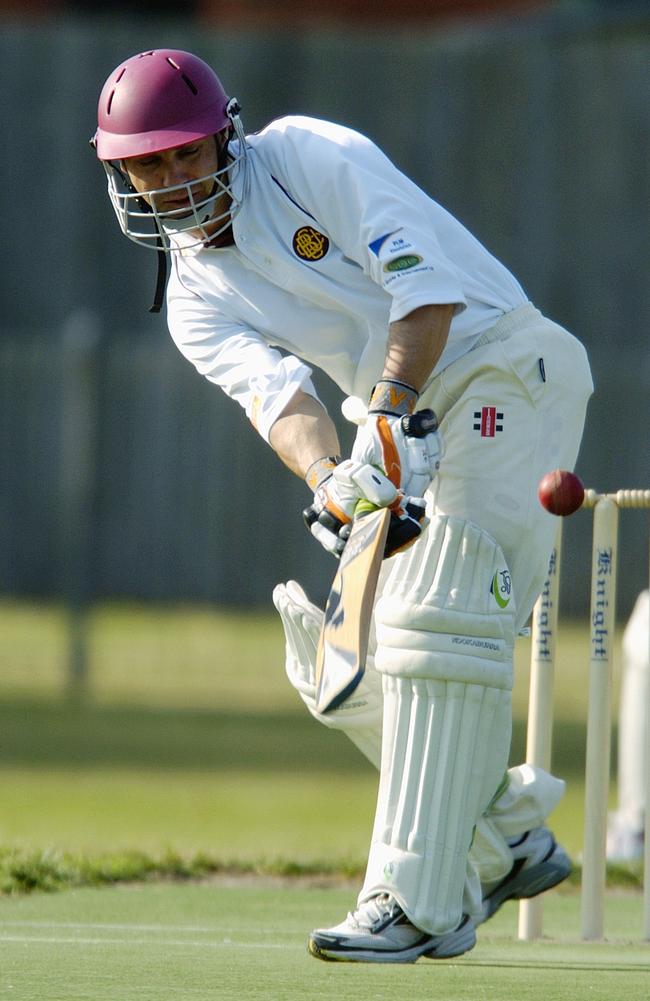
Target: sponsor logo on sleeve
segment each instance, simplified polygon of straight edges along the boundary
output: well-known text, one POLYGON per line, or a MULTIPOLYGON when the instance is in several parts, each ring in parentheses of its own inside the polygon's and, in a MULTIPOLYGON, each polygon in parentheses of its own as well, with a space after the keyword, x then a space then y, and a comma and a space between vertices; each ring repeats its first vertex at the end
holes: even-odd
POLYGON ((400 256, 386 262, 383 267, 384 272, 401 272, 415 267, 424 260, 421 256, 414 254, 400 256))
POLYGON ((303 260, 312 261, 316 261, 320 260, 327 254, 329 247, 329 238, 311 226, 303 226, 294 233, 292 244, 295 254, 303 260))
MULTIPOLYGON (((368 244, 369 248, 374 255, 378 257, 383 246, 388 239, 396 233, 400 231, 402 227, 399 227, 398 229, 385 233, 368 244)), ((393 240, 393 244, 397 243, 393 240)))
POLYGON ((402 253, 412 248, 413 244, 402 238, 397 238, 392 240, 388 249, 388 253, 393 255, 395 254, 402 253))

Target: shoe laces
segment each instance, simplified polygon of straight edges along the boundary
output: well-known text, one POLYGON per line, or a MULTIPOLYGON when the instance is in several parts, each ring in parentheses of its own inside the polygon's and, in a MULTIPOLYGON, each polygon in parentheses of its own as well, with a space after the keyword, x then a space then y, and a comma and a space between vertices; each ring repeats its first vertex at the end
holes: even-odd
POLYGON ((380 924, 384 924, 388 920, 403 913, 401 907, 392 895, 383 892, 363 902, 358 909, 348 914, 348 920, 359 927, 370 930, 380 924))

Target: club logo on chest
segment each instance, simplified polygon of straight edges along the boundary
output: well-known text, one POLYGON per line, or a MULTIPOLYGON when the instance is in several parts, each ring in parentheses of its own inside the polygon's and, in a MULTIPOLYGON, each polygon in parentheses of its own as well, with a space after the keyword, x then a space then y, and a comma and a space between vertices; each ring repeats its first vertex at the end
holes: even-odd
POLYGON ((294 234, 292 243, 294 252, 299 258, 309 261, 317 261, 322 259, 326 254, 329 248, 329 239, 322 233, 310 226, 304 226, 297 230, 294 234))

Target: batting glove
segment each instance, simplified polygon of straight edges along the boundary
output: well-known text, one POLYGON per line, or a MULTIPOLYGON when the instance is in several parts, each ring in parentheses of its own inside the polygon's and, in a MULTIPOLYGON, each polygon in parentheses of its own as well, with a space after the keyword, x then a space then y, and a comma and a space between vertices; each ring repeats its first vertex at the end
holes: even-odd
POLYGON ((340 558, 350 533, 353 519, 359 501, 366 500, 376 507, 391 507, 391 517, 384 555, 389 556, 407 547, 417 539, 426 523, 424 498, 406 498, 381 471, 369 465, 347 460, 330 466, 334 459, 319 460, 308 472, 306 479, 315 488, 314 503, 303 511, 303 517, 311 533, 327 551, 340 558), (323 478, 318 480, 319 472, 323 478))
POLYGON ((407 496, 422 497, 429 486, 439 467, 442 448, 436 415, 429 408, 414 413, 418 395, 412 387, 392 380, 381 380, 375 387, 371 396, 366 419, 358 429, 351 456, 357 462, 375 465, 385 471, 387 477, 407 496))
MULTIPOLYGON (((357 504, 363 498, 377 507, 389 506, 398 499, 398 492, 394 485, 378 470, 367 464, 356 462, 350 459, 338 463, 316 486, 313 503, 303 513, 307 527, 324 548, 338 558, 343 551, 357 504)), ((306 477, 308 483, 313 483, 313 473, 310 468, 306 477)))

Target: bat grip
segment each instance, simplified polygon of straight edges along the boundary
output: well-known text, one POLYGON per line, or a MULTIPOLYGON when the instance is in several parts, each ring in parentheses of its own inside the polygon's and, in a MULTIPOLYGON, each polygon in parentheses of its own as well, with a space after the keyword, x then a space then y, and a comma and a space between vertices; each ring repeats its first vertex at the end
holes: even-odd
POLYGON ((374 504, 366 498, 361 498, 356 504, 354 512, 354 519, 359 518, 378 510, 378 506, 374 504))

